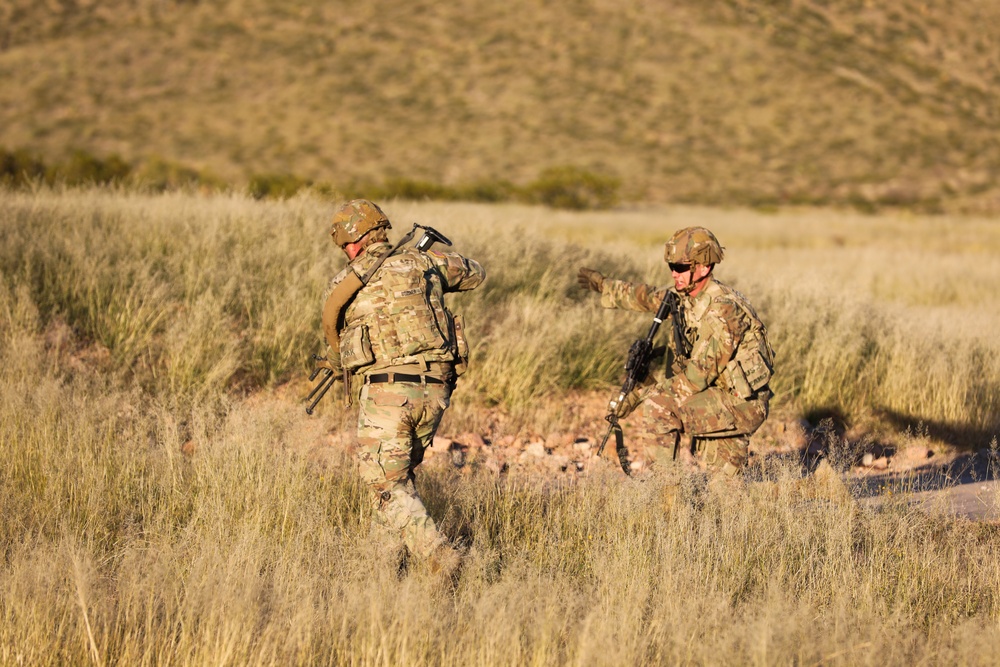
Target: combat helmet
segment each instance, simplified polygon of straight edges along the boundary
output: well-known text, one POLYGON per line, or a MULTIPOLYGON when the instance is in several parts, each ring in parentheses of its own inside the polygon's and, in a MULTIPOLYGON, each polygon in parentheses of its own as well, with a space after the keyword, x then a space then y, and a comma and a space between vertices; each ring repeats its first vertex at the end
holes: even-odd
POLYGON ((341 248, 350 243, 356 243, 370 231, 382 228, 391 228, 390 222, 384 212, 373 202, 363 199, 355 199, 346 203, 334 214, 330 233, 335 244, 341 248))
POLYGON ((676 231, 666 243, 664 255, 666 262, 673 264, 699 264, 705 266, 710 266, 721 262, 724 257, 723 249, 714 234, 704 227, 690 227, 676 231))

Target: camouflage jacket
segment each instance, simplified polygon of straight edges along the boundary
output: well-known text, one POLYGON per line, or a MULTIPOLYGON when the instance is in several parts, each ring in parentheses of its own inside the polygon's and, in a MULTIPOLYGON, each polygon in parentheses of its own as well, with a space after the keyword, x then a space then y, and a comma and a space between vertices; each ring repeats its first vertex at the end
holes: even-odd
MULTIPOLYGON (((348 370, 366 373, 391 366, 437 362, 464 362, 469 356, 462 325, 445 306, 444 293, 475 289, 485 280, 485 272, 481 265, 456 253, 446 253, 430 250, 422 252, 412 247, 403 247, 385 261, 367 285, 361 288, 344 310, 339 351, 331 351, 331 362, 348 370)), ((391 250, 391 244, 383 242, 369 245, 333 279, 331 288, 339 284, 350 270, 362 277, 380 257, 391 250)))
MULTIPOLYGON (((767 384, 773 371, 773 351, 768 343, 765 328, 746 298, 736 290, 712 278, 694 298, 680 295, 686 337, 691 346, 690 359, 684 359, 675 353, 663 388, 682 401, 712 386, 719 386, 743 398, 751 398, 767 384)), ((668 288, 609 279, 605 279, 601 296, 601 305, 606 308, 622 308, 639 311, 656 312, 668 288)), ((662 325, 664 329, 674 325, 669 320, 662 325)), ((672 335, 668 340, 673 345, 672 335)))

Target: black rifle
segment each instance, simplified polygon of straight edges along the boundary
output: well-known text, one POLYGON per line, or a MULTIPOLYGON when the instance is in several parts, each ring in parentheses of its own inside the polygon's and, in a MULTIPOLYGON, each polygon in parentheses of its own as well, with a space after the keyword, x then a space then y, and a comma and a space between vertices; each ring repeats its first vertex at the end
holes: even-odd
POLYGON ((616 449, 621 467, 627 475, 631 473, 618 413, 621 406, 632 391, 647 378, 650 363, 654 356, 653 340, 661 324, 669 314, 672 318, 674 343, 676 354, 686 358, 690 357, 690 345, 684 333, 684 321, 680 306, 678 295, 674 291, 667 290, 659 306, 646 338, 634 341, 629 350, 628 358, 625 365, 625 378, 618 397, 610 402, 608 415, 604 418, 609 422, 609 428, 603 438, 597 451, 599 458, 612 432, 616 437, 616 449))
POLYGON ((335 372, 330 368, 320 363, 327 361, 326 357, 321 357, 313 353, 312 357, 316 364, 309 377, 309 381, 314 381, 321 372, 324 375, 306 398, 307 401, 313 400, 306 408, 307 414, 311 415, 319 402, 339 378, 335 372))
MULTIPOLYGON (((345 387, 345 393, 350 397, 350 372, 345 369, 341 378, 328 365, 322 364, 328 360, 313 353, 312 358, 316 364, 309 377, 309 381, 314 381, 319 374, 323 372, 323 376, 305 399, 312 402, 306 407, 307 414, 312 415, 315 408, 328 391, 338 379, 344 379, 345 387)), ((429 249, 437 242, 451 247, 452 242, 439 232, 431 227, 414 223, 413 228, 397 242, 395 246, 378 260, 361 279, 361 286, 367 285, 381 266, 382 263, 412 239, 418 229, 425 230, 422 236, 415 245, 415 248, 423 252, 429 249)), ((350 406, 349 399, 346 406, 350 406)))

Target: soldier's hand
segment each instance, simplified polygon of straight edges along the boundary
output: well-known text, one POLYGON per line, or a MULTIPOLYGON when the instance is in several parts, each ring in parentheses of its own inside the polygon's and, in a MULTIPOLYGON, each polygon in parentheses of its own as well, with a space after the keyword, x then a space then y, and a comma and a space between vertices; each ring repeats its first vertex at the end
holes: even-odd
POLYGON ((623 419, 632 413, 641 403, 645 397, 640 391, 633 391, 617 406, 616 415, 621 419, 623 419))
POLYGON ((587 268, 580 268, 577 278, 578 283, 581 288, 597 292, 601 292, 603 287, 604 277, 600 272, 587 268))
POLYGON ((330 360, 326 357, 322 357, 314 356, 314 369, 326 369, 339 376, 342 372, 340 365, 330 360))
POLYGON ((623 419, 636 410, 650 394, 652 390, 656 387, 656 383, 649 377, 641 385, 633 389, 617 407, 615 412, 619 419, 623 419))

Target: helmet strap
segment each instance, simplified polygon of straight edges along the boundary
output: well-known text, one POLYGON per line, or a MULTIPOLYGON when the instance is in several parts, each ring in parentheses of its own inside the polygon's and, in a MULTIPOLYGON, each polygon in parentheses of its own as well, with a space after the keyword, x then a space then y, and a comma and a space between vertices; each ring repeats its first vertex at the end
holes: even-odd
POLYGON ((701 286, 711 277, 712 273, 713 265, 701 265, 696 263, 692 263, 688 272, 689 278, 687 286, 680 291, 687 296, 693 291, 700 290, 701 286), (706 266, 709 270, 705 275, 696 281, 695 281, 694 276, 695 266, 706 266))

